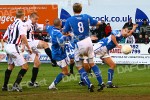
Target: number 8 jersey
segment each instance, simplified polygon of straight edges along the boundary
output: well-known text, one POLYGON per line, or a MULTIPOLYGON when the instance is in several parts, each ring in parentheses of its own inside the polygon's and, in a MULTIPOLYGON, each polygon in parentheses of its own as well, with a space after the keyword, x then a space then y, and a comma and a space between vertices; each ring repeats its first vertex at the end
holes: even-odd
POLYGON ((66 33, 72 31, 73 32, 75 37, 78 37, 79 40, 82 40, 88 37, 89 37, 89 25, 92 26, 93 26, 97 25, 98 21, 96 20, 92 20, 94 19, 90 16, 86 14, 82 14, 80 15, 76 15, 69 18, 67 20, 65 24, 63 32, 66 33))

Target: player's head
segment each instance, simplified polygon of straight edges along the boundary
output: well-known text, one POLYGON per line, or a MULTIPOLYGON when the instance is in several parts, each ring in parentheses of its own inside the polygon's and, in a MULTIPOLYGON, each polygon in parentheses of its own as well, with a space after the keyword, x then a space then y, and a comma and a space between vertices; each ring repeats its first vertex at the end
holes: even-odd
POLYGON ((73 10, 75 14, 80 14, 82 10, 82 5, 79 3, 75 3, 73 6, 73 10))
POLYGON ((53 23, 54 25, 54 27, 61 28, 62 24, 62 21, 58 18, 56 18, 53 23))
POLYGON ((24 14, 23 10, 17 10, 16 13, 16 18, 18 18, 22 20, 24 19, 24 14))
POLYGON ((126 26, 125 25, 121 31, 122 36, 124 37, 128 37, 128 33, 130 32, 129 28, 126 26))
POLYGON ((35 12, 34 12, 30 14, 30 19, 32 22, 32 24, 36 24, 38 21, 39 17, 37 13, 35 12))

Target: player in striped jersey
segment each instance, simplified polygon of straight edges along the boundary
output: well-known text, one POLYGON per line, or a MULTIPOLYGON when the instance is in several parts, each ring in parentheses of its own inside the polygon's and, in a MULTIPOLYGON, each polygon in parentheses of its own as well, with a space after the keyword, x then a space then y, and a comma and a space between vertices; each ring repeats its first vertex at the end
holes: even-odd
POLYGON ((39 84, 35 82, 37 77, 40 64, 40 59, 39 61, 40 53, 37 48, 42 48, 46 51, 45 52, 49 57, 51 59, 52 65, 56 66, 57 65, 55 60, 52 59, 51 51, 49 47, 48 43, 44 42, 46 41, 39 40, 35 40, 34 37, 34 31, 38 29, 39 30, 43 30, 44 26, 43 24, 37 24, 37 22, 39 18, 38 14, 36 13, 31 13, 30 15, 30 19, 28 19, 25 23, 27 26, 27 34, 26 34, 28 41, 29 45, 31 48, 33 52, 34 53, 28 55, 32 58, 33 62, 34 60, 34 65, 32 71, 32 75, 31 82, 29 82, 29 86, 32 86, 37 87, 38 85, 39 84))
POLYGON ((8 39, 8 45, 7 43, 5 50, 6 48, 6 51, 8 59, 8 67, 6 71, 5 72, 4 84, 2 88, 2 91, 8 91, 8 87, 7 87, 11 73, 15 65, 16 66, 22 66, 22 67, 18 75, 16 80, 13 85, 12 90, 12 91, 16 91, 20 92, 22 91, 19 87, 19 85, 23 77, 27 71, 28 70, 28 66, 26 61, 25 60, 23 56, 19 50, 19 46, 21 42, 22 41, 25 45, 30 53, 31 55, 32 53, 32 51, 28 44, 26 36, 26 26, 22 21, 24 18, 24 14, 22 10, 18 10, 16 14, 16 19, 13 23, 9 25, 4 35, 3 39, 8 39))

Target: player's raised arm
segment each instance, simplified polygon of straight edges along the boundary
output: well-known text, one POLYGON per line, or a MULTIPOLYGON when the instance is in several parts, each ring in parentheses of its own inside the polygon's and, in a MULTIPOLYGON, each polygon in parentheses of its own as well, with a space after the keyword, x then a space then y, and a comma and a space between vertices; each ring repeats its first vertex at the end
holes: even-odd
POLYGON ((101 24, 101 22, 93 19, 93 17, 92 17, 89 15, 88 14, 90 26, 96 26, 101 24))
POLYGON ((49 20, 47 18, 45 21, 45 25, 43 27, 43 31, 46 30, 47 32, 47 27, 50 26, 49 20))
POLYGON ((128 36, 131 36, 134 31, 135 31, 138 26, 137 24, 133 24, 133 26, 132 31, 131 29, 128 33, 128 36))

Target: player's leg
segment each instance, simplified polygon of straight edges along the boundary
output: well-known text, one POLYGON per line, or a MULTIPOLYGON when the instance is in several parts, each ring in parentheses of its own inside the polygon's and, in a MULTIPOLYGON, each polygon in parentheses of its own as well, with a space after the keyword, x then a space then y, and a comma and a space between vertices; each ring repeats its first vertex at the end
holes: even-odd
POLYGON ((11 73, 14 67, 14 64, 12 56, 13 57, 11 54, 12 51, 11 50, 13 50, 13 48, 10 50, 9 47, 11 46, 7 45, 6 44, 6 49, 8 61, 7 60, 8 66, 8 67, 5 72, 4 83, 3 88, 2 86, 2 91, 8 91, 8 85, 7 87, 11 73), (9 54, 8 55, 8 53, 9 53, 9 54))
MULTIPOLYGON (((83 54, 85 50, 86 49, 83 49, 79 50, 79 48, 75 48, 74 53, 75 64, 78 71, 80 75, 82 81, 83 80, 85 82, 88 87, 88 89, 90 92, 94 92, 93 88, 94 90, 94 87, 91 83, 88 77, 88 75, 84 68, 82 66, 83 60, 79 59, 82 57, 80 57, 82 52, 82 54, 83 54)), ((82 45, 82 47, 83 47, 83 46, 82 45)))
POLYGON ((74 64, 74 59, 70 59, 70 74, 74 74, 73 68, 75 63, 74 64))
POLYGON ((8 91, 9 87, 8 89, 8 84, 12 70, 14 69, 14 64, 8 64, 8 67, 5 72, 4 83, 2 89, 2 91, 8 91))
POLYGON ((107 88, 117 88, 117 86, 113 85, 112 81, 113 79, 114 74, 114 70, 116 66, 116 65, 112 59, 110 58, 112 57, 106 57, 108 58, 103 58, 103 61, 107 64, 109 64, 107 65, 111 67, 108 69, 108 77, 107 88))
POLYGON ((22 79, 26 73, 28 69, 28 65, 23 56, 24 55, 22 55, 18 53, 14 53, 13 55, 15 55, 15 59, 14 57, 13 59, 15 66, 22 66, 20 71, 19 72, 15 81, 12 88, 12 91, 22 92, 21 87, 20 89, 19 85, 22 80, 22 79))
POLYGON ((103 90, 103 89, 105 86, 103 81, 102 78, 101 72, 98 66, 94 63, 93 59, 89 59, 89 64, 96 77, 98 82, 99 88, 97 91, 99 91, 103 90))
POLYGON ((103 81, 102 78, 101 72, 99 68, 94 62, 93 56, 94 58, 93 44, 90 45, 89 43, 88 56, 89 60, 89 64, 95 75, 97 79, 99 87, 98 91, 104 90, 103 89, 105 86, 103 81))
POLYGON ((49 85, 48 89, 51 90, 55 89, 53 90, 57 89, 56 86, 65 76, 69 74, 68 69, 68 63, 67 59, 63 59, 65 60, 59 61, 56 63, 61 67, 62 71, 61 73, 57 75, 57 76, 50 86, 49 85))
MULTIPOLYGON (((85 59, 83 62, 83 65, 82 65, 86 72, 89 73, 90 68, 89 64, 85 59)), ((80 80, 79 85, 81 86, 85 86, 86 84, 82 78, 80 76, 80 80)))
POLYGON ((29 86, 39 87, 37 86, 39 86, 37 82, 36 84, 36 80, 39 70, 40 64, 39 55, 36 54, 34 60, 34 65, 32 71, 32 75, 30 83, 29 81, 29 86))
POLYGON ((41 39, 38 44, 38 48, 43 48, 44 49, 46 54, 48 55, 51 60, 52 64, 52 66, 57 66, 57 65, 56 61, 52 59, 52 54, 50 49, 48 43, 44 42, 46 41, 41 41, 41 39))
POLYGON ((94 87, 92 83, 91 85, 90 79, 89 81, 88 75, 84 68, 82 67, 82 63, 83 62, 80 61, 76 62, 77 69, 80 75, 82 81, 83 80, 88 87, 88 89, 90 92, 94 92, 94 89, 93 91, 94 87))

